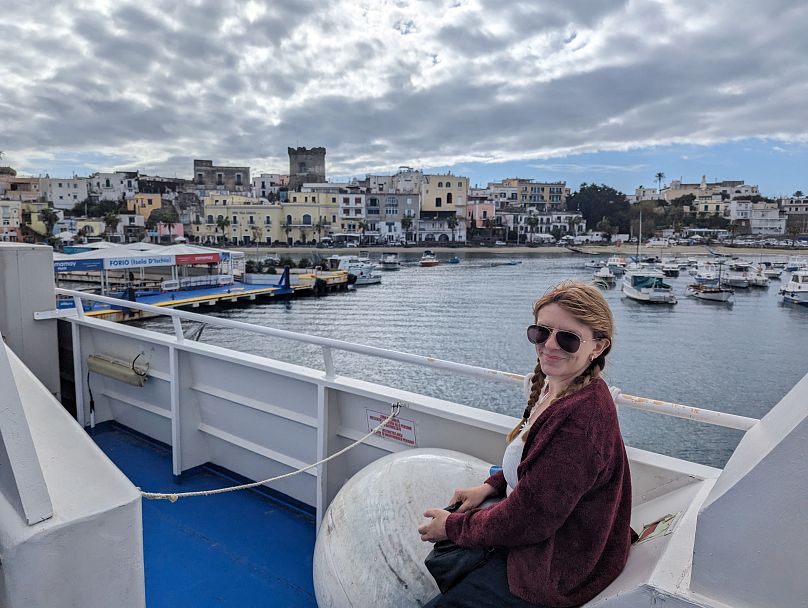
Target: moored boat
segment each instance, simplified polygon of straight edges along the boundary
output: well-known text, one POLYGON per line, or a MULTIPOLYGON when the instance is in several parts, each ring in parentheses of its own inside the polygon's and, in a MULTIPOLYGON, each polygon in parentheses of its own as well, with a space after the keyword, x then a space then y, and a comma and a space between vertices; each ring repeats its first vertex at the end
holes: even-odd
POLYGON ((606 285, 610 287, 616 285, 616 278, 614 274, 610 271, 608 267, 602 267, 593 273, 593 277, 596 283, 601 283, 606 285))
POLYGON ((734 298, 734 290, 730 288, 721 286, 715 287, 696 283, 687 286, 687 295, 706 301, 731 302, 734 298))
POLYGON ((432 250, 425 250, 418 264, 423 267, 431 267, 439 265, 439 262, 436 256, 432 250))
POLYGON ((628 297, 637 301, 649 303, 676 304, 677 300, 672 287, 664 282, 664 275, 659 271, 641 268, 627 271, 623 277, 622 292, 628 297))
POLYGON ((392 270, 399 270, 400 268, 399 253, 383 253, 381 258, 380 265, 381 270, 391 271, 392 270))
POLYGON ((793 273, 788 283, 779 290, 778 294, 782 296, 783 301, 800 304, 808 305, 808 270, 800 270, 793 273))

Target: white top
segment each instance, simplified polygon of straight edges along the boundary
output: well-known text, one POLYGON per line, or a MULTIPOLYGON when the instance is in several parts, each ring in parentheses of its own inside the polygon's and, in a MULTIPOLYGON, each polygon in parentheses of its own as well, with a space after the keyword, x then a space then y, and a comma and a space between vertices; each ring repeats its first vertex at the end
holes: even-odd
POLYGON ((502 462, 503 473, 507 483, 506 492, 506 497, 510 494, 518 481, 517 468, 521 461, 523 450, 525 445, 524 436, 530 429, 530 425, 526 425, 521 433, 510 442, 506 448, 502 462))
MULTIPOLYGON (((503 473, 507 484, 506 491, 506 497, 510 494, 515 487, 518 481, 517 469, 521 461, 525 443, 525 436, 529 431, 531 424, 527 422, 521 432, 506 448, 502 462, 503 473)), ((548 394, 548 385, 545 383, 540 397, 535 407, 541 405, 548 394)), ((524 388, 526 395, 529 397, 532 374, 526 377, 524 388)))

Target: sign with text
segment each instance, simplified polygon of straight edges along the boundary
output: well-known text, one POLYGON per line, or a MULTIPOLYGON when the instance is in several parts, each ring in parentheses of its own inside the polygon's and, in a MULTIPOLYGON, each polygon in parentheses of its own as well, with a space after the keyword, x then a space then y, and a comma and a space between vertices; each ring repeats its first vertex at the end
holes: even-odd
POLYGON ((58 273, 61 272, 66 272, 87 270, 94 271, 102 270, 103 266, 103 261, 100 259, 81 259, 79 260, 64 260, 54 261, 54 271, 58 273))
POLYGON ((220 255, 216 252, 212 253, 186 254, 180 254, 175 256, 176 262, 178 264, 215 263, 220 262, 220 255))
MULTIPOLYGON (((384 438, 394 440, 409 446, 417 446, 414 421, 401 418, 394 418, 383 428, 376 435, 384 438)), ((375 428, 390 415, 366 409, 367 416, 368 430, 369 431, 375 428)))
POLYGON ((145 255, 125 258, 113 258, 104 260, 104 267, 107 269, 123 269, 139 267, 162 266, 170 266, 174 265, 174 256, 170 255, 145 255))

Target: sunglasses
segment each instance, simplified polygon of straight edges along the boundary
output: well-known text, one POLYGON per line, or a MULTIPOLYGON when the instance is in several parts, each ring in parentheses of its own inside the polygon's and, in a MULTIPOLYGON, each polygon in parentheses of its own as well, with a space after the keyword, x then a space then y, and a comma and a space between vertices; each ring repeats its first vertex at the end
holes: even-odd
POLYGON ((596 342, 601 339, 585 340, 573 332, 566 330, 562 330, 541 325, 534 324, 527 327, 527 338, 533 344, 544 344, 555 332, 556 341, 559 347, 566 352, 570 354, 574 354, 579 350, 581 343, 588 342, 596 342))

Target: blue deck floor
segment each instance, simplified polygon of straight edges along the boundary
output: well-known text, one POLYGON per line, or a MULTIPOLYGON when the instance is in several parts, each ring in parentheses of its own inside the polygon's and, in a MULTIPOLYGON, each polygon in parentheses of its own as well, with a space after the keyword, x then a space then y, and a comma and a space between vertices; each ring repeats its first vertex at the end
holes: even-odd
MULTIPOLYGON (((143 516, 146 595, 148 608, 227 606, 240 607, 316 607, 312 577, 312 561, 315 537, 314 517, 257 492, 242 491, 215 496, 183 499, 173 504, 166 501, 143 500, 143 516)), ((233 481, 207 468, 198 469, 175 484, 171 468, 171 454, 167 447, 150 442, 116 426, 108 426, 96 433, 93 440, 136 486, 148 491, 179 492, 214 488, 235 485, 233 481)))

